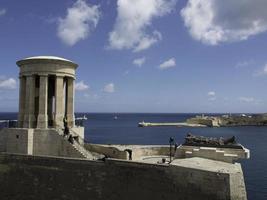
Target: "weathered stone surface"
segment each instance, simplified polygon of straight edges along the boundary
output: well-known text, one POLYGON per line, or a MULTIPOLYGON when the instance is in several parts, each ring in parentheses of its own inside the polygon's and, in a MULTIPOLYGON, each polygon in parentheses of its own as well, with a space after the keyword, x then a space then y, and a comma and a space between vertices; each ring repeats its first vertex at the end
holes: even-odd
POLYGON ((48 104, 47 106, 48 88, 48 77, 47 75, 44 75, 40 76, 40 81, 39 98, 39 109, 37 123, 37 128, 47 128, 48 126, 48 119, 47 110, 48 104))
POLYGON ((27 128, 21 129, 15 129, 8 128, 10 129, 4 129, 0 131, 0 152, 15 153, 21 154, 40 155, 66 157, 83 158, 84 156, 72 146, 69 142, 56 132, 56 130, 50 129, 25 129, 27 128))
POLYGON ((72 78, 68 79, 67 84, 67 108, 66 106, 67 110, 67 120, 68 126, 73 127, 74 123, 74 79, 70 79, 72 78))
POLYGON ((74 87, 75 71, 78 65, 69 60, 57 57, 49 56, 40 56, 36 57, 31 57, 16 62, 20 69, 20 93, 19 116, 19 128, 38 128, 57 127, 63 127, 63 120, 65 113, 68 120, 68 124, 71 128, 75 126, 74 113, 74 87), (64 88, 64 82, 65 86, 65 91, 64 88))
POLYGON ((19 106, 18 123, 18 127, 22 128, 23 126, 24 117, 25 111, 25 103, 26 95, 25 97, 26 87, 26 78, 21 76, 18 78, 20 78, 20 82, 19 99, 19 106))
POLYGON ((64 87, 63 82, 63 77, 61 76, 57 76, 55 82, 55 116, 54 125, 57 127, 63 127, 64 109, 64 102, 65 98, 63 97, 64 91, 63 92, 64 87))
MULTIPOLYGON (((174 199, 187 200, 191 199, 206 200, 213 200, 217 199, 222 200, 233 199, 237 200, 246 199, 245 194, 240 194, 240 184, 236 189, 234 196, 229 186, 236 181, 232 177, 232 173, 205 170, 205 168, 200 169, 196 165, 193 169, 180 163, 171 166, 155 165, 125 161, 107 160, 106 162, 98 161, 89 161, 74 159, 64 159, 44 157, 15 155, 0 155, 0 187, 1 199, 29 199, 104 199, 114 200, 129 199, 129 200, 136 199, 143 200, 152 199, 156 200, 167 199, 174 199), (14 184, 17 187, 9 187, 14 184)), ((228 163, 229 170, 234 173, 238 167, 228 163)), ((205 158, 202 162, 206 162, 205 158)))

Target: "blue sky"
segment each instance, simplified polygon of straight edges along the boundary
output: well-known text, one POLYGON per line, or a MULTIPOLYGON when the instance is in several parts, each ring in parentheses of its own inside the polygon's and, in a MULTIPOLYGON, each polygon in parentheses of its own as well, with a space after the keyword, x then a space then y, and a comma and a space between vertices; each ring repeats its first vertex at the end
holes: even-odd
POLYGON ((267 2, 263 0, 241 0, 237 1, 227 0, 223 1, 217 0, 117 0, 67 0, 43 1, 29 0, 25 1, 5 0, 0 1, 0 111, 18 111, 18 68, 15 64, 17 60, 27 57, 41 55, 50 55, 63 57, 72 60, 78 64, 76 84, 76 111, 97 112, 171 112, 175 113, 198 112, 267 112, 267 16, 266 12, 267 2))

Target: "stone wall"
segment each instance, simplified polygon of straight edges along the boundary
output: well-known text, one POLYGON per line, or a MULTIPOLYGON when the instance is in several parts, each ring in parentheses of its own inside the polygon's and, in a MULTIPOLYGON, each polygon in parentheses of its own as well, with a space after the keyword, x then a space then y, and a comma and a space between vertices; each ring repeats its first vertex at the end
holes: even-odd
POLYGON ((231 192, 230 183, 234 184, 235 180, 230 180, 229 173, 210 171, 204 169, 194 169, 177 164, 169 166, 167 165, 156 165, 123 161, 112 160, 100 161, 90 161, 74 159, 15 155, 2 154, 0 157, 0 191, 2 200, 10 199, 14 200, 19 199, 38 199, 42 200, 49 199, 93 199, 118 200, 125 199, 129 200, 136 199, 143 200, 151 199, 155 200, 168 199, 190 200, 191 199, 206 200, 225 199, 245 200, 246 196, 240 194, 240 185, 237 185, 235 193, 231 192))
POLYGON ((84 146, 87 150, 95 152, 106 155, 111 158, 122 159, 128 159, 129 157, 128 153, 124 150, 128 149, 132 150, 132 159, 135 160, 142 160, 142 158, 149 156, 169 156, 169 146, 163 145, 111 145, 113 144, 107 145, 97 144, 85 143, 84 146))
POLYGON ((0 151, 4 152, 17 153, 25 154, 29 154, 31 155, 33 151, 33 129, 20 129, 18 132, 18 129, 4 128, 6 129, 1 130, 0 133, 0 151))
POLYGON ((243 147, 242 149, 226 148, 207 147, 191 146, 184 145, 180 145, 177 149, 175 153, 175 158, 184 158, 199 157, 204 158, 221 161, 232 163, 239 159, 249 159, 250 157, 250 151, 247 149, 243 147))
POLYGON ((127 152, 124 151, 112 146, 108 146, 95 144, 85 143, 84 146, 88 151, 90 151, 105 155, 109 157, 110 158, 122 159, 126 160, 128 156, 127 152))
MULTIPOLYGON (((168 146, 150 146, 146 145, 148 146, 142 146, 134 148, 133 149, 133 160, 140 160, 145 157, 150 156, 169 156, 169 151, 170 151, 168 146)), ((172 149, 173 151, 173 148, 172 149)))
POLYGON ((6 152, 6 148, 7 134, 5 130, 6 129, 1 129, 0 132, 0 152, 6 152))
POLYGON ((68 157, 83 158, 83 155, 77 150, 68 142, 66 138, 65 139, 61 136, 53 129, 25 129, 21 128, 19 129, 13 128, 15 129, 4 129, 0 131, 0 152, 17 153, 21 154, 53 156, 68 157))
POLYGON ((211 119, 197 118, 190 118, 186 120, 187 123, 192 124, 198 124, 205 125, 209 127, 212 127, 213 125, 212 121, 211 119))
POLYGON ((71 130, 73 131, 83 139, 84 139, 84 127, 80 126, 76 126, 78 127, 72 127, 71 130))
POLYGON ((83 156, 75 149, 73 147, 68 141, 61 136, 54 130, 53 129, 47 130, 35 129, 34 133, 33 146, 33 155, 42 155, 51 156, 70 157, 83 158, 83 156))

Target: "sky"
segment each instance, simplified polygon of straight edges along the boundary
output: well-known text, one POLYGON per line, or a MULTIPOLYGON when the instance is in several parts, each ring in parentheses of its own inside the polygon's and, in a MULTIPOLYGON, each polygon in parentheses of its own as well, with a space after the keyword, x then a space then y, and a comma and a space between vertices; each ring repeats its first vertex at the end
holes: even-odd
POLYGON ((267 111, 267 0, 241 0, 237 1, 227 0, 90 0, 49 0, 43 1, 29 0, 25 1, 11 0, 0 0, 0 112, 16 112, 18 108, 19 83, 18 78, 19 69, 15 62, 26 57, 44 55, 62 57, 73 61, 79 65, 76 76, 75 99, 75 112, 140 112, 163 113, 261 113, 267 111))

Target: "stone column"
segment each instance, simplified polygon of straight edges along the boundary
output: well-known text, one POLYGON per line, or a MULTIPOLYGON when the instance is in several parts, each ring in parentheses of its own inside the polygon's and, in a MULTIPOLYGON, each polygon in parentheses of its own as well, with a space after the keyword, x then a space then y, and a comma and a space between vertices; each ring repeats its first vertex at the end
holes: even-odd
POLYGON ((25 95, 26 89, 26 78, 23 76, 18 77, 20 78, 20 82, 19 99, 19 108, 18 123, 18 127, 21 128, 23 127, 23 124, 25 112, 25 101, 26 93, 25 95))
POLYGON ((47 109, 47 105, 48 99, 47 101, 48 95, 48 75, 40 75, 40 79, 39 96, 39 109, 38 113, 37 128, 41 128, 46 129, 48 126, 48 120, 47 109))
POLYGON ((66 105, 67 109, 67 117, 68 125, 69 127, 73 127, 75 125, 74 118, 74 79, 70 77, 68 77, 67 82, 67 107, 66 105))
POLYGON ((55 82, 55 115, 54 126, 57 127, 63 127, 64 107, 64 100, 63 96, 64 92, 64 87, 63 76, 57 76, 55 82))
POLYGON ((26 128, 33 128, 33 127, 35 120, 34 112, 35 106, 35 77, 32 75, 26 77, 26 81, 25 104, 25 109, 24 122, 23 127, 26 128))

